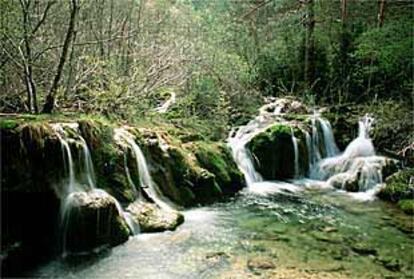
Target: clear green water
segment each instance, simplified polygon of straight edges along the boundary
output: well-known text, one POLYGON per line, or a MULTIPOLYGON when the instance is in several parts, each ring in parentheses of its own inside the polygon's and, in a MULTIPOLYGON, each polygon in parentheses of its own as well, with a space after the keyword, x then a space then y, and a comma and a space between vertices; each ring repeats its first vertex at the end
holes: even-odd
POLYGON ((138 235, 122 245, 90 256, 79 257, 69 260, 56 260, 40 268, 29 276, 35 277, 74 278, 326 278, 414 278, 414 249, 413 218, 402 213, 381 201, 367 202, 359 202, 339 193, 324 191, 312 191, 308 190, 299 193, 258 195, 246 192, 240 194, 230 201, 185 212, 186 222, 174 232, 138 235))

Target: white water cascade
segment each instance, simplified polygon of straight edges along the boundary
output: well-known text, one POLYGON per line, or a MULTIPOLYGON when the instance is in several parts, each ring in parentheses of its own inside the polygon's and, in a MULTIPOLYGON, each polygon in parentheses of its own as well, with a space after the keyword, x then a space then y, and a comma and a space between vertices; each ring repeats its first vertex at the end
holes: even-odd
MULTIPOLYGON (((295 180, 298 185, 323 185, 324 188, 333 186, 354 193, 348 193, 359 199, 367 200, 374 198, 382 182, 382 169, 388 165, 393 160, 380 156, 376 156, 374 147, 369 137, 369 133, 374 119, 367 115, 359 120, 359 135, 348 146, 344 152, 340 153, 335 141, 331 126, 328 120, 322 118, 316 111, 310 118, 310 129, 302 128, 307 149, 307 155, 309 159, 309 170, 307 175, 310 179, 295 180)), ((284 116, 289 108, 286 101, 275 100, 261 107, 257 117, 244 126, 239 127, 236 131, 231 132, 228 141, 233 153, 233 157, 244 175, 249 189, 255 192, 262 192, 262 188, 268 191, 278 183, 263 180, 261 176, 254 168, 254 159, 246 147, 247 143, 256 135, 277 123, 290 123, 284 116)), ((298 151, 299 139, 294 135, 293 128, 291 133, 294 152, 295 179, 298 179, 300 155, 298 151)))
MULTIPOLYGON (((77 193, 81 192, 103 197, 110 195, 101 189, 96 189, 95 174, 91 155, 87 144, 84 138, 81 136, 78 123, 56 123, 51 125, 52 129, 54 129, 62 147, 63 157, 65 167, 68 171, 69 181, 62 194, 61 218, 62 222, 63 244, 63 255, 66 256, 66 249, 67 227, 70 219, 74 201, 77 193), (71 149, 72 144, 81 150, 80 155, 80 163, 81 167, 78 174, 74 171, 76 170, 71 149)), ((116 199, 113 199, 119 214, 126 222, 132 234, 136 235, 139 231, 139 227, 133 220, 129 213, 124 211, 119 203, 116 199)))
POLYGON ((356 191, 361 192, 357 197, 363 199, 372 199, 382 183, 382 175, 381 170, 387 163, 388 158, 376 156, 373 144, 369 137, 369 133, 374 119, 366 114, 359 122, 359 132, 358 137, 353 140, 347 147, 343 153, 333 157, 327 158, 321 161, 316 165, 313 173, 316 179, 327 180, 329 184, 338 186, 339 183, 342 187, 346 189, 347 185, 355 185, 352 187, 358 187, 356 191))
POLYGON ((254 183, 258 182, 263 181, 262 176, 255 170, 252 156, 250 152, 246 147, 246 145, 250 139, 254 137, 261 129, 259 129, 259 123, 255 121, 252 121, 248 124, 238 129, 233 136, 229 136, 228 143, 232 151, 233 157, 240 170, 243 174, 245 178, 247 186, 250 188, 254 183))
POLYGON ((294 178, 298 178, 300 174, 299 173, 299 154, 298 145, 298 141, 294 134, 293 128, 291 126, 291 135, 294 152, 294 178))
POLYGON ((55 132, 61 144, 65 166, 69 173, 69 181, 67 189, 64 190, 66 196, 75 191, 85 191, 95 189, 95 176, 91 156, 86 142, 80 134, 78 123, 56 123, 51 125, 55 132), (72 152, 70 146, 71 144, 80 146, 82 150, 82 154, 81 159, 83 166, 81 173, 76 176, 72 152), (82 179, 82 177, 86 177, 86 179, 82 179))
POLYGON ((176 96, 175 92, 170 92, 170 98, 161 105, 159 107, 155 108, 155 111, 159 113, 166 113, 171 106, 172 105, 176 102, 176 96))
POLYGON ((172 206, 166 201, 161 198, 161 193, 157 186, 152 179, 148 167, 145 157, 142 151, 135 141, 135 137, 129 132, 124 128, 116 128, 115 131, 115 140, 120 144, 127 143, 131 148, 134 154, 136 161, 140 182, 140 186, 145 192, 149 197, 152 200, 161 208, 165 210, 172 210, 172 206))

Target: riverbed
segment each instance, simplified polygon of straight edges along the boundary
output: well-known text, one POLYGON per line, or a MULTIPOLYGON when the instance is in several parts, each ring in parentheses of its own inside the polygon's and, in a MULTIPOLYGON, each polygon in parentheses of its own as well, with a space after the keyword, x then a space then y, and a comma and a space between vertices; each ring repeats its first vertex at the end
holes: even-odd
POLYGON ((80 255, 52 261, 28 275, 32 277, 65 278, 321 278, 413 278, 414 250, 413 219, 380 201, 361 202, 343 193, 327 189, 318 189, 297 190, 300 183, 268 183, 267 191, 257 192, 246 189, 228 201, 185 211, 185 223, 175 231, 150 234, 140 234, 130 238, 128 242, 112 249, 102 249, 89 255, 80 255))

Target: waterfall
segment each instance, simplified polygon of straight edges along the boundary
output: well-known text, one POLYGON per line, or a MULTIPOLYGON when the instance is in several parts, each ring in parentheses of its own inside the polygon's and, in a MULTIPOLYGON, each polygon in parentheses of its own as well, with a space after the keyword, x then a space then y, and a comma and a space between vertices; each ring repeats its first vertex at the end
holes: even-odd
POLYGON ((73 192, 81 190, 82 191, 91 190, 95 188, 95 178, 93 165, 90 152, 86 142, 79 132, 79 127, 77 123, 56 123, 50 125, 55 132, 61 144, 63 153, 64 163, 69 164, 65 167, 69 172, 69 183, 68 183, 65 195, 68 195, 73 192), (71 149, 69 144, 74 144, 80 146, 82 150, 82 158, 80 158, 83 163, 83 167, 80 174, 81 176, 86 175, 86 181, 80 181, 76 177, 73 157, 71 149))
MULTIPOLYGON (((65 168, 68 172, 69 180, 63 193, 61 209, 62 231, 62 238, 63 242, 62 247, 64 256, 66 255, 67 235, 68 224, 71 218, 72 211, 77 209, 75 200, 76 194, 81 192, 96 197, 104 197, 110 195, 101 189, 96 189, 95 174, 91 154, 85 139, 81 136, 78 123, 56 123, 51 125, 52 129, 56 132, 57 137, 61 143, 65 168), (80 169, 77 174, 72 153, 71 145, 76 147, 79 151, 80 148, 79 157, 80 169)), ((119 214, 126 222, 132 234, 137 234, 139 231, 139 226, 134 222, 132 217, 127 212, 123 211, 122 207, 116 199, 113 199, 116 205, 119 214)))
POLYGON ((231 148, 233 157, 240 170, 243 174, 245 178, 248 187, 250 188, 252 185, 254 183, 263 181, 263 179, 259 173, 255 170, 252 156, 250 152, 246 147, 247 142, 256 134, 260 131, 258 123, 256 121, 252 121, 245 126, 239 128, 237 132, 231 132, 228 140, 228 144, 231 148))
POLYGON ((291 135, 294 152, 294 178, 298 178, 299 174, 299 157, 298 144, 297 139, 294 134, 293 128, 291 126, 291 135))
POLYGON ((306 144, 308 156, 308 173, 310 173, 310 169, 311 171, 313 165, 312 150, 312 140, 310 135, 308 131, 304 130, 305 136, 306 144))
POLYGON ((134 136, 124 128, 115 129, 115 140, 121 144, 123 140, 130 146, 134 154, 136 161, 139 177, 141 187, 153 202, 155 202, 160 208, 171 211, 172 207, 160 197, 161 193, 157 186, 152 179, 148 167, 148 165, 142 151, 138 145, 136 144, 134 136))
POLYGON ((331 157, 336 155, 339 153, 339 149, 336 145, 330 122, 322 118, 318 117, 317 119, 320 124, 324 141, 324 146, 326 153, 326 157, 331 157))
POLYGON ((349 184, 357 185, 357 191, 364 192, 363 199, 372 199, 379 185, 383 183, 381 170, 387 163, 386 157, 376 156, 374 147, 369 135, 370 130, 373 122, 373 117, 366 115, 359 120, 359 132, 357 137, 348 145, 343 153, 336 156, 330 157, 320 161, 315 167, 313 171, 314 177, 319 179, 326 180, 328 179, 328 183, 335 184, 336 180, 341 181, 342 185, 349 184))

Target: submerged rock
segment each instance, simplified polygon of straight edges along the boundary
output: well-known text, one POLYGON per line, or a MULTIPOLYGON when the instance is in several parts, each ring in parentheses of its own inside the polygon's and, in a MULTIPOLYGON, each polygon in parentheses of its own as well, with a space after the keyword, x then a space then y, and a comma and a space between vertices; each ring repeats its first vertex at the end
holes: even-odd
POLYGON ((65 252, 73 253, 89 251, 100 246, 105 245, 114 246, 122 243, 128 240, 129 234, 129 229, 121 214, 117 205, 117 200, 102 190, 94 190, 89 192, 75 192, 70 194, 65 201, 64 217, 64 246, 65 252))
POLYGON ((169 230, 173 230, 177 227, 184 222, 184 216, 180 213, 176 211, 172 210, 165 210, 158 207, 157 205, 145 202, 136 201, 128 206, 127 209, 135 220, 140 226, 141 232, 159 232, 169 230))
POLYGON ((253 270, 251 271, 266 270, 277 268, 273 260, 268 258, 253 258, 248 260, 247 265, 248 269, 253 270))

